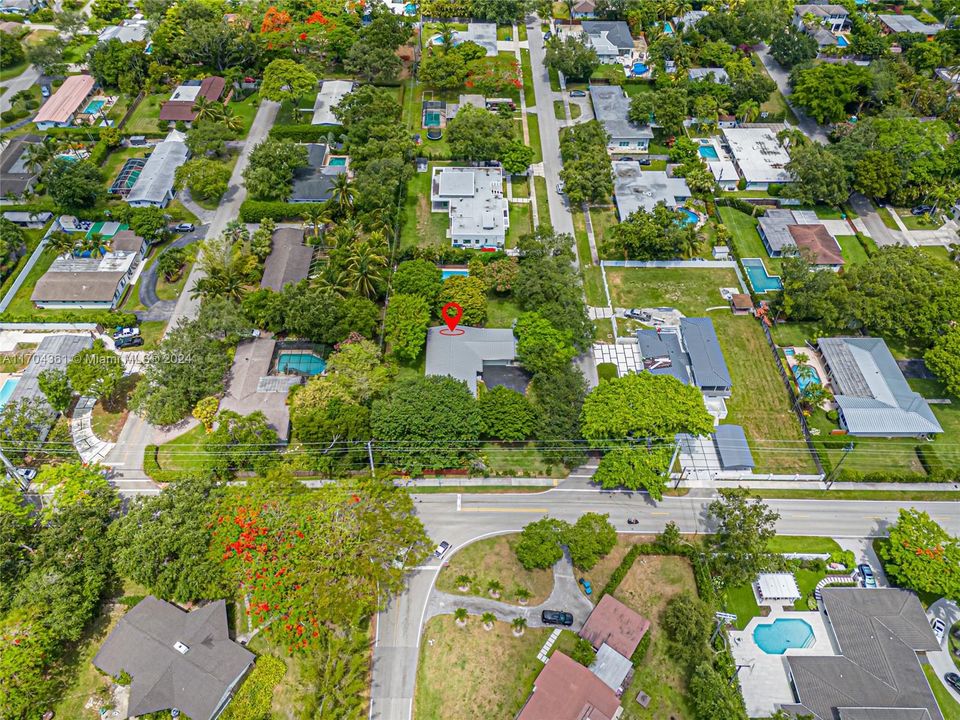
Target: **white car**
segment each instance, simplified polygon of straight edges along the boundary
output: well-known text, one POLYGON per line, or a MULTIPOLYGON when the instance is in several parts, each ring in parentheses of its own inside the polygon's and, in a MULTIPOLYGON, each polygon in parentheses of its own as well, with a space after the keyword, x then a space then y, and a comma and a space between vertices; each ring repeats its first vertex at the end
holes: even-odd
POLYGON ((434 554, 435 558, 440 559, 442 558, 450 547, 450 543, 447 541, 442 541, 437 547, 434 554))
POLYGON ((565 190, 565 183, 562 181, 557 184, 556 189, 557 193, 559 194, 563 194, 565 190))
POLYGON ((933 631, 938 643, 942 643, 946 628, 944 620, 940 618, 934 618, 931 623, 931 628, 933 631))

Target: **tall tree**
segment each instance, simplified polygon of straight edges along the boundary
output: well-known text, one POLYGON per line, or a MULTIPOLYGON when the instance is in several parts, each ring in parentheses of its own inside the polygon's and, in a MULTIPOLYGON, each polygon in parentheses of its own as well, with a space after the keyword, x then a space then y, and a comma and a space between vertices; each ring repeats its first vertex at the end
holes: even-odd
POLYGON ((262 98, 279 102, 286 101, 297 102, 317 87, 317 76, 303 65, 293 60, 279 58, 274 60, 265 68, 259 91, 262 98))
POLYGON ((708 508, 708 515, 715 528, 714 534, 710 536, 709 541, 714 550, 714 572, 723 587, 731 587, 752 581, 758 573, 768 568, 773 560, 768 548, 769 541, 776 534, 775 525, 780 515, 767 507, 759 498, 752 495, 744 488, 720 490, 720 499, 713 501, 708 508))
POLYGON ((794 147, 791 151, 791 158, 785 167, 791 174, 796 182, 789 185, 785 192, 807 204, 823 203, 836 206, 846 201, 850 193, 848 174, 843 162, 836 154, 816 143, 794 147))
POLYGON ((425 344, 427 329, 431 314, 430 307, 425 299, 414 295, 394 294, 391 298, 386 312, 385 333, 393 354, 402 360, 413 361, 419 356, 425 344))
POLYGON ((897 522, 890 528, 888 541, 880 545, 879 551, 884 563, 884 570, 888 577, 900 586, 953 599, 960 597, 960 540, 951 536, 925 512, 914 509, 901 508, 897 522))

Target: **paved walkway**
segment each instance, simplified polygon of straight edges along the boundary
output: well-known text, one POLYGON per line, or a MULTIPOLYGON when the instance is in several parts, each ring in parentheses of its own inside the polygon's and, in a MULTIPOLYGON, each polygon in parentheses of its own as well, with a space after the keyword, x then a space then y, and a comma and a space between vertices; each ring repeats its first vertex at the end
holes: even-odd
POLYGON ((950 220, 937 229, 923 230, 912 230, 907 227, 900 216, 892 206, 884 206, 898 227, 903 235, 911 245, 941 245, 954 243, 958 241, 957 224, 956 220, 950 220))
POLYGON ((460 607, 466 608, 470 614, 475 615, 491 612, 500 620, 509 622, 518 617, 524 617, 529 627, 545 627, 541 620, 541 611, 549 609, 570 612, 574 617, 574 623, 570 629, 577 631, 582 627, 593 608, 593 604, 587 598, 575 578, 574 570, 568 554, 565 550, 564 557, 553 566, 554 578, 554 587, 548 599, 540 605, 526 607, 477 596, 462 596, 433 590, 426 611, 426 618, 444 614, 452 614, 460 607))
POLYGON ((114 446, 114 443, 107 442, 97 437, 92 428, 92 410, 98 400, 94 397, 81 397, 78 401, 70 421, 70 427, 74 445, 82 460, 86 464, 100 463, 114 446))
POLYGON ((931 619, 936 618, 943 619, 946 627, 943 639, 941 644, 942 650, 938 652, 927 653, 926 656, 931 666, 935 671, 939 680, 956 701, 960 703, 960 692, 945 682, 944 675, 949 672, 956 673, 960 672, 950 656, 949 634, 952 626, 960 620, 960 608, 955 601, 942 598, 931 604, 928 610, 928 615, 931 619))
MULTIPOLYGON (((33 65, 29 65, 20 75, 0 83, 0 85, 6 89, 0 97, 0 112, 5 112, 11 109, 12 104, 11 100, 12 96, 21 91, 30 88, 40 76, 40 70, 33 65)), ((5 127, 4 130, 9 130, 9 127, 5 127)))

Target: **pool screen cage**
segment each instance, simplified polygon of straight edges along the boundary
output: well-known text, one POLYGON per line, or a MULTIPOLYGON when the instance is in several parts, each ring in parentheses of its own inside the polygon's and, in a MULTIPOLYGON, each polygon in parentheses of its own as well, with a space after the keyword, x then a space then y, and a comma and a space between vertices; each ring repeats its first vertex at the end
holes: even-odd
POLYGON ((122 196, 126 196, 135 184, 139 177, 146 162, 146 158, 131 158, 126 161, 109 190, 110 194, 117 194, 122 196))

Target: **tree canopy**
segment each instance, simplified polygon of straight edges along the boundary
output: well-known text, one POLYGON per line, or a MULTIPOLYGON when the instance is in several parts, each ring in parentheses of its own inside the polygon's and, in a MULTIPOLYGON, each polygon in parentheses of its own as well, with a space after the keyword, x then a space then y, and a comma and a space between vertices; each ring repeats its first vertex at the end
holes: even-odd
POLYGON ((951 536, 925 512, 914 509, 901 508, 897 522, 890 527, 888 540, 880 544, 879 553, 884 562, 884 571, 891 580, 903 587, 952 599, 960 596, 960 540, 951 536))
POLYGON ((709 542, 714 550, 714 572, 722 586, 730 587, 752 581, 759 572, 769 569, 773 559, 768 549, 769 540, 776 534, 775 525, 781 515, 770 510, 759 498, 752 495, 744 488, 720 490, 720 499, 713 501, 708 508, 709 518, 715 526, 714 534, 709 537, 709 542))

